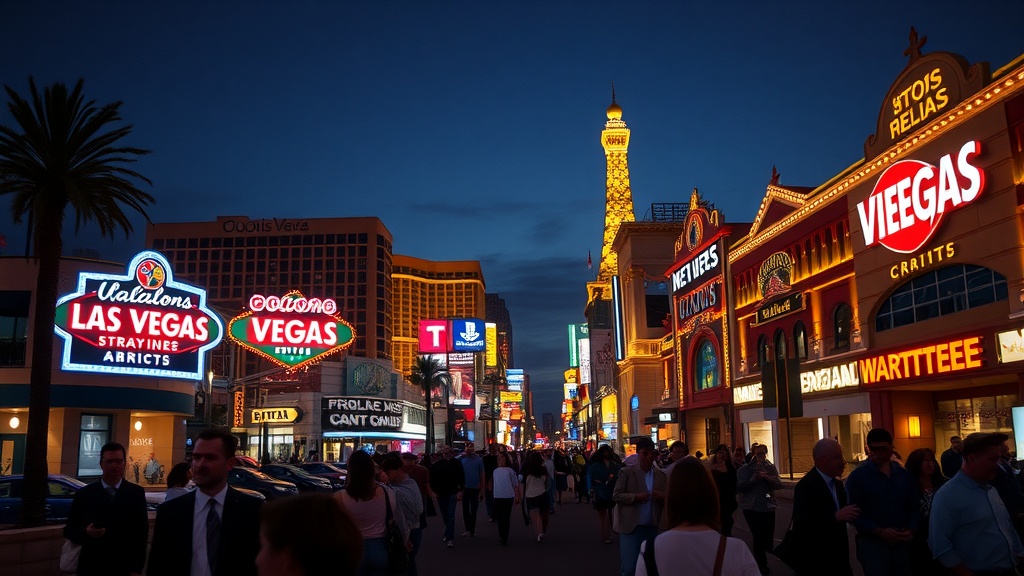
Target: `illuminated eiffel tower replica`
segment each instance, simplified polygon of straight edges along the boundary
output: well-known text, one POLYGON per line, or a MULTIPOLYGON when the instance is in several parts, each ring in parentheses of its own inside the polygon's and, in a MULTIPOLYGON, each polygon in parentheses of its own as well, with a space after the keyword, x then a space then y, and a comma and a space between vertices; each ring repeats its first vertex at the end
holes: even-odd
MULTIPOLYGON (((635 221, 627 158, 630 131, 622 118, 622 110, 615 100, 614 85, 612 91, 612 102, 606 112, 607 120, 601 137, 606 159, 606 200, 604 233, 598 273, 595 279, 587 283, 588 302, 585 313, 590 329, 593 363, 615 364, 615 358, 600 358, 612 352, 600 343, 603 339, 601 332, 606 330, 609 338, 613 329, 612 308, 612 278, 618 274, 618 259, 612 245, 622 223, 635 221)), ((614 391, 614 378, 598 378, 596 373, 590 396, 595 400, 614 391)))

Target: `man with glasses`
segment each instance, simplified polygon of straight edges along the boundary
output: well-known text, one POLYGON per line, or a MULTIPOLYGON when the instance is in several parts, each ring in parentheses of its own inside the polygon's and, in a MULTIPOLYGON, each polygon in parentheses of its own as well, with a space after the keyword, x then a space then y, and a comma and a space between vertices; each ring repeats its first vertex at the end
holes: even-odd
POLYGON ((915 482, 907 470, 891 459, 893 451, 893 441, 891 433, 881 428, 875 428, 868 432, 866 446, 869 456, 867 461, 851 472, 846 482, 846 490, 850 504, 858 506, 861 514, 851 522, 857 530, 856 543, 858 560, 861 564, 865 576, 896 576, 910 573, 910 541, 920 518, 915 482))
POLYGON ((690 454, 686 443, 682 441, 674 441, 669 448, 669 455, 670 463, 663 468, 666 476, 670 475, 675 464, 690 454))
POLYGON ((961 468, 963 462, 962 447, 962 442, 960 436, 953 436, 950 440, 950 448, 943 452, 940 458, 941 472, 947 478, 953 478, 961 468))
POLYGON ((649 437, 641 436, 635 441, 637 460, 635 464, 624 468, 620 471, 613 492, 613 498, 616 504, 613 510, 613 528, 620 536, 620 576, 634 576, 641 543, 648 539, 657 536, 664 504, 667 485, 667 476, 653 464, 656 452, 653 440, 649 437))
POLYGON ((101 478, 78 491, 74 496, 64 534, 69 541, 82 546, 76 573, 80 575, 118 575, 141 574, 145 563, 149 525, 144 489, 124 479, 126 456, 125 448, 120 443, 109 443, 101 447, 100 456, 101 478))

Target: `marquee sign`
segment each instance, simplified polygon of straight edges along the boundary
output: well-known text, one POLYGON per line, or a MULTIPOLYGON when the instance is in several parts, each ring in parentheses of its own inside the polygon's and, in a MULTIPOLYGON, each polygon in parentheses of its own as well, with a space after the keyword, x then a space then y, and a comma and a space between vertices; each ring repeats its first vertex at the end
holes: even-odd
POLYGON ((281 297, 255 294, 249 299, 249 310, 232 319, 228 326, 228 336, 236 344, 290 370, 321 361, 324 357, 350 346, 355 340, 354 328, 337 314, 337 304, 333 299, 305 298, 299 290, 293 290, 281 297))
POLYGON ((254 424, 261 424, 265 423, 269 424, 292 423, 296 423, 300 421, 303 415, 301 408, 295 407, 273 407, 269 408, 251 409, 251 422, 254 424))
POLYGON ((756 326, 764 324, 800 311, 804 310, 806 302, 801 291, 793 294, 764 304, 758 308, 755 313, 755 318, 752 325, 756 326))
POLYGON ((417 433, 422 433, 426 428, 409 421, 409 416, 417 410, 425 416, 425 409, 403 401, 368 397, 326 397, 321 399, 322 427, 326 431, 331 430, 353 432, 382 432, 393 433, 401 431, 417 433))
POLYGON ((154 251, 145 251, 136 255, 129 264, 125 276, 84 272, 79 274, 77 291, 58 299, 54 331, 64 339, 61 368, 68 371, 110 373, 199 380, 205 377, 204 353, 220 343, 224 331, 221 319, 207 307, 206 290, 174 281, 170 265, 164 256, 154 251))
POLYGON ((858 361, 861 381, 864 385, 877 384, 938 375, 948 375, 984 367, 984 339, 978 336, 940 342, 926 346, 873 356, 858 361))
POLYGON ((857 205, 865 248, 878 243, 895 252, 914 253, 921 249, 936 233, 944 216, 948 213, 968 205, 977 199, 984 190, 986 176, 975 160, 982 150, 980 141, 968 141, 956 154, 950 153, 940 158, 937 167, 919 160, 902 160, 891 165, 880 175, 870 195, 857 205))

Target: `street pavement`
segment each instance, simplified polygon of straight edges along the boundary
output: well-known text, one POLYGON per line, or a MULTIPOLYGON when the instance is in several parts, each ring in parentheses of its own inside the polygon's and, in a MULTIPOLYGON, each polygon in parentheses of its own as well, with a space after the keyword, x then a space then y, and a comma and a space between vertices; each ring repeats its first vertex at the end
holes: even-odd
MULTIPOLYGON (((590 576, 615 576, 620 572, 618 538, 611 544, 603 544, 599 539, 596 511, 587 503, 577 504, 568 493, 560 506, 556 504, 556 514, 550 517, 548 532, 542 543, 537 543, 532 527, 525 526, 520 509, 514 508, 508 544, 501 547, 497 533, 497 524, 488 522, 485 507, 481 502, 475 537, 460 537, 464 530, 461 503, 456 510, 456 536, 454 548, 447 548, 442 541, 443 525, 439 517, 429 517, 417 559, 420 574, 424 576, 521 576, 525 573, 554 574, 560 573, 583 574, 590 576)), ((776 493, 779 506, 776 519, 776 543, 781 539, 789 525, 792 506, 792 483, 787 482, 785 488, 776 493)), ((751 537, 741 512, 736 511, 733 535, 750 545, 751 537)), ((769 554, 769 564, 772 576, 790 576, 794 572, 769 554)), ((863 576, 859 564, 853 557, 852 562, 855 576, 863 576)), ((851 530, 851 557, 854 550, 851 530)))

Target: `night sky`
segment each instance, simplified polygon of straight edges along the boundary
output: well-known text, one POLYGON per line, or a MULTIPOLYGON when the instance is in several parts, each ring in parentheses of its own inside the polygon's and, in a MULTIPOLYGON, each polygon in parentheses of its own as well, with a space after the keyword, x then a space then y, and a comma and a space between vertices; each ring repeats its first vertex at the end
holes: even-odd
MULTIPOLYGON (((101 104, 122 99, 122 117, 135 128, 125 143, 154 151, 133 167, 153 181, 153 222, 206 221, 224 214, 256 218, 378 216, 393 234, 394 252, 430 260, 481 260, 488 289, 505 298, 514 326, 516 363, 532 376, 538 413, 557 412, 567 360, 566 324, 584 321, 585 285, 598 269, 603 227, 605 164, 600 139, 613 83, 632 136, 628 155, 637 220, 648 218, 651 202, 685 202, 695 186, 732 221, 751 221, 776 165, 783 185, 817 186, 859 160, 889 86, 903 69, 910 26, 929 39, 922 51, 951 51, 998 68, 1024 52, 1024 1, 695 2, 560 1, 174 2, 38 2, 6 0, 0 18, 0 81, 26 96, 29 75, 40 85, 85 79, 85 95, 101 104), (588 250, 594 255, 594 271, 586 267, 588 250)), ((93 228, 65 234, 65 249, 94 248, 106 259, 126 261, 144 245, 144 218, 128 241, 99 239, 93 228)), ((0 226, 10 255, 24 252, 24 228, 11 223, 8 198, 1 198, 0 226)), ((0 124, 14 124, 4 106, 0 124)))

